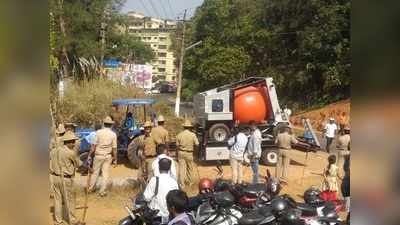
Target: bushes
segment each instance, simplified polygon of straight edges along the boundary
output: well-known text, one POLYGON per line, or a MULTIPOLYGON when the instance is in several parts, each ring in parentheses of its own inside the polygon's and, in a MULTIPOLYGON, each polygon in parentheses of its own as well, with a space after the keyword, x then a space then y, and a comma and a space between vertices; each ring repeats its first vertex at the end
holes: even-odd
POLYGON ((79 83, 70 81, 66 83, 65 92, 63 100, 58 102, 58 114, 57 112, 58 121, 72 121, 83 127, 92 125, 96 122, 101 121, 105 116, 110 115, 114 111, 111 103, 113 99, 126 98, 138 98, 143 97, 143 93, 141 90, 131 86, 125 86, 115 82, 105 79, 95 79, 90 81, 84 81, 79 83))
MULTIPOLYGON (((111 103, 113 99, 126 98, 143 98, 144 96, 142 90, 131 86, 125 86, 113 81, 102 79, 95 79, 93 80, 79 83, 70 81, 66 83, 65 92, 63 101, 57 101, 57 121, 62 122, 72 122, 76 123, 81 127, 93 126, 96 122, 100 122, 105 116, 110 115, 124 119, 126 110, 122 109, 118 110, 118 113, 114 110, 111 103)), ((181 124, 183 123, 183 118, 176 118, 172 108, 167 103, 159 101, 152 108, 157 115, 163 114, 166 120, 166 128, 170 131, 171 137, 174 137, 178 132, 182 130, 181 124)), ((139 118, 143 118, 143 113, 139 113, 139 118)), ((150 115, 150 109, 146 112, 150 115)), ((143 112, 141 108, 138 112, 143 112)))

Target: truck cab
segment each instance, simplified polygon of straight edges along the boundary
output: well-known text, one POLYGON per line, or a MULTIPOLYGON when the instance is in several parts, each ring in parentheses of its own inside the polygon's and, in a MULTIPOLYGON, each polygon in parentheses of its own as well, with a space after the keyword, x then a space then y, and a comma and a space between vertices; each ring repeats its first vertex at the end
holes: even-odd
POLYGON ((261 160, 264 164, 273 165, 277 163, 277 150, 274 144, 275 138, 280 127, 284 125, 290 124, 288 117, 280 108, 273 78, 252 77, 247 79, 199 93, 194 96, 194 104, 195 124, 196 132, 201 143, 199 151, 199 159, 204 161, 217 160, 225 160, 229 159, 229 152, 227 142, 235 125, 240 124, 247 124, 251 120, 256 121, 258 127, 262 133, 262 144, 263 152, 261 160))

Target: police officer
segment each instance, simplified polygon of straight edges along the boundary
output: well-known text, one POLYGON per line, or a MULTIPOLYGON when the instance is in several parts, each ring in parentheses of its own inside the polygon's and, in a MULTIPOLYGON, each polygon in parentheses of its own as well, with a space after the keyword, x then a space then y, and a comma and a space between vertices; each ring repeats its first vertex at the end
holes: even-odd
POLYGON ((153 176, 152 169, 152 164, 156 157, 157 156, 156 151, 156 145, 157 145, 155 140, 152 136, 152 124, 150 121, 146 121, 144 125, 143 149, 144 153, 145 161, 145 171, 146 171, 144 175, 145 179, 150 178, 153 176))
POLYGON ((63 211, 67 211, 67 218, 68 224, 80 224, 76 223, 75 208, 75 201, 74 180, 73 180, 76 170, 79 166, 80 161, 74 149, 75 142, 78 139, 73 132, 67 131, 62 138, 64 145, 59 146, 54 150, 50 152, 50 172, 52 179, 52 190, 54 194, 54 219, 55 224, 63 224, 63 211))
MULTIPOLYGON (((74 134, 76 133, 76 129, 77 125, 76 124, 71 122, 68 122, 64 124, 66 132, 67 131, 70 131, 74 133, 74 134)), ((78 138, 75 143, 75 145, 74 149, 77 153, 78 155, 80 151, 80 146, 81 142, 79 138, 78 138)))
MULTIPOLYGON (((63 139, 62 138, 66 131, 63 124, 59 124, 55 132, 56 134, 57 135, 50 139, 49 148, 50 152, 64 145, 63 139)), ((52 187, 53 182, 52 181, 52 176, 51 174, 49 178, 50 186, 50 197, 53 197, 53 193, 54 194, 51 187, 52 187)), ((52 162, 51 160, 53 160, 50 157, 50 166, 52 162)))
POLYGON ((88 158, 90 158, 94 153, 93 170, 93 180, 88 191, 93 192, 101 169, 102 172, 103 181, 100 187, 99 195, 102 197, 106 196, 106 188, 110 172, 110 168, 112 163, 117 164, 117 137, 114 131, 110 130, 114 122, 108 115, 103 121, 104 128, 97 131, 96 132, 94 143, 91 148, 88 158))
POLYGON ((63 144, 62 136, 64 135, 66 131, 64 125, 60 123, 55 132, 56 134, 56 136, 55 137, 51 139, 49 148, 50 150, 51 151, 57 148, 57 146, 62 146, 63 144))
POLYGON ((180 186, 182 187, 186 184, 190 185, 194 184, 196 177, 197 179, 198 173, 197 167, 194 161, 194 148, 200 144, 195 134, 190 129, 194 127, 188 119, 183 123, 184 131, 180 132, 176 138, 176 143, 178 152, 179 174, 178 178, 180 186))
POLYGON ((151 135, 154 139, 156 141, 157 145, 163 144, 167 146, 168 148, 169 139, 169 135, 168 131, 164 128, 164 124, 165 120, 163 116, 161 115, 160 115, 157 120, 159 125, 152 129, 151 134, 151 135))
POLYGON ((351 142, 350 135, 350 128, 347 126, 340 131, 340 135, 337 140, 337 164, 339 168, 342 168, 343 167, 344 159, 345 156, 350 154, 350 140, 351 142))
POLYGON ((290 126, 286 125, 281 133, 278 134, 275 140, 275 144, 278 146, 279 150, 278 159, 278 163, 276 167, 275 176, 281 180, 282 181, 287 182, 289 165, 290 164, 290 160, 291 144, 295 144, 298 142, 294 136, 290 134, 289 135, 290 126))

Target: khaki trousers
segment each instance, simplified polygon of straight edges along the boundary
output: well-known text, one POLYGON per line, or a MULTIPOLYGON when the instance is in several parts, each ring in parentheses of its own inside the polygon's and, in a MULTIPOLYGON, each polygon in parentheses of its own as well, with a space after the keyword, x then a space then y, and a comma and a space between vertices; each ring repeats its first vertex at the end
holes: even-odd
POLYGON ((290 163, 290 149, 280 149, 279 151, 278 160, 276 168, 276 177, 282 179, 287 180, 288 176, 288 172, 290 163))
POLYGON ((230 163, 232 170, 232 183, 236 184, 240 184, 242 183, 243 173, 243 164, 242 160, 234 159, 235 158, 230 158, 230 163))
POLYGON ((52 175, 51 174, 52 180, 51 188, 53 193, 54 207, 54 224, 63 224, 63 212, 69 214, 64 219, 70 224, 76 223, 75 208, 75 198, 76 198, 75 194, 74 187, 73 188, 74 183, 72 178, 64 178, 65 188, 65 193, 63 192, 62 183, 62 178, 58 176, 52 175), (67 213, 67 206, 69 207, 67 213), (69 222, 68 220, 69 217, 69 222))
POLYGON ((89 190, 94 190, 100 171, 101 170, 103 179, 101 184, 100 185, 100 194, 105 194, 108 181, 110 172, 110 168, 112 163, 112 156, 110 155, 95 155, 93 164, 93 168, 92 181, 89 190))
POLYGON ((189 152, 179 151, 178 155, 179 173, 178 179, 180 187, 184 187, 186 184, 190 186, 197 182, 199 176, 197 166, 194 161, 193 153, 189 152))
POLYGON ((153 168, 152 167, 152 163, 154 162, 155 158, 156 157, 148 157, 150 158, 146 158, 145 161, 145 165, 147 169, 146 168, 147 173, 147 177, 149 181, 150 179, 150 178, 154 176, 153 168))

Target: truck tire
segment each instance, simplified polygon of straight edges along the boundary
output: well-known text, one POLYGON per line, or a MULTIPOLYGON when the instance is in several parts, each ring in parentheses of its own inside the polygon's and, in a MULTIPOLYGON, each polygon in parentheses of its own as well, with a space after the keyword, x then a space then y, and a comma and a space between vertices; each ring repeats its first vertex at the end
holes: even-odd
POLYGON ((138 169, 139 167, 139 162, 140 160, 138 151, 139 147, 139 143, 134 139, 129 145, 127 151, 127 157, 129 160, 131 164, 134 169, 138 169))
POLYGON ((276 166, 276 165, 278 161, 278 150, 274 149, 267 149, 262 152, 261 159, 262 164, 269 166, 276 166))
POLYGON ((230 133, 230 130, 228 126, 222 123, 217 123, 213 125, 212 125, 209 130, 209 135, 211 140, 214 140, 218 142, 222 142, 226 141, 229 137, 230 133))

